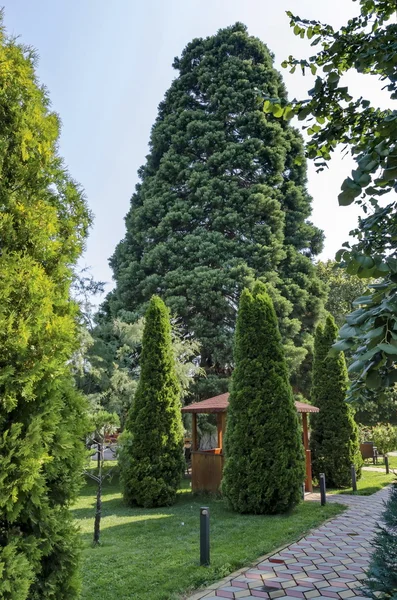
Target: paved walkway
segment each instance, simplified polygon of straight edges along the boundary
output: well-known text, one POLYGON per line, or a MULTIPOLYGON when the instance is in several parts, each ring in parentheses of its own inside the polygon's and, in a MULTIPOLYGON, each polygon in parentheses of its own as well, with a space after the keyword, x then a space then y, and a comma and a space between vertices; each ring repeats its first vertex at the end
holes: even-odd
MULTIPOLYGON (((380 515, 383 510, 383 503, 390 491, 386 488, 370 496, 329 495, 326 501, 340 503, 349 506, 348 510, 318 528, 297 542, 270 556, 262 559, 253 567, 242 569, 206 589, 191 596, 187 600, 218 600, 224 598, 247 600, 254 598, 267 598, 271 600, 320 600, 326 598, 363 600, 360 590, 371 552, 370 542, 380 515)), ((316 494, 311 494, 306 501, 317 500, 316 494)))

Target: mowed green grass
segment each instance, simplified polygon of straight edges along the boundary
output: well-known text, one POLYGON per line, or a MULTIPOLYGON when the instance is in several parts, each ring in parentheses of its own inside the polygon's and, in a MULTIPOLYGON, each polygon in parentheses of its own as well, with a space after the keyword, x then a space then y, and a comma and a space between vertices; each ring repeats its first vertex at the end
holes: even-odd
MULTIPOLYGON (((362 477, 357 482, 357 492, 354 494, 367 496, 379 491, 396 480, 396 476, 391 472, 387 475, 384 470, 383 472, 379 471, 372 471, 365 468, 362 469, 362 477)), ((353 494, 352 488, 332 489, 327 489, 327 493, 332 494, 353 494)), ((317 487, 314 491, 320 491, 317 487)), ((376 465, 381 469, 381 465, 376 465)))
POLYGON ((83 488, 79 500, 72 511, 81 529, 84 547, 82 573, 83 581, 82 600, 172 600, 180 598, 198 588, 208 585, 284 544, 296 540, 325 520, 338 514, 344 509, 341 505, 328 505, 321 507, 318 503, 308 502, 300 504, 291 514, 280 516, 242 516, 230 511, 220 498, 192 496, 187 480, 181 487, 176 505, 166 508, 145 510, 128 508, 123 502, 118 481, 116 477, 104 487, 101 547, 92 548, 92 537, 95 507, 95 484, 91 481, 83 488), (200 506, 209 506, 211 523, 211 567, 199 567, 199 510, 200 506))

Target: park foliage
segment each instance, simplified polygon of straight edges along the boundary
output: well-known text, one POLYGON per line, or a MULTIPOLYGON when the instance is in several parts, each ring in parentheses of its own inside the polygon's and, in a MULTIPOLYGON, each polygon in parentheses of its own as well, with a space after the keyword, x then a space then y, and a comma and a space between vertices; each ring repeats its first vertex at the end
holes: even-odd
POLYGON ((127 503, 132 506, 153 507, 174 504, 184 467, 183 444, 183 431, 181 411, 180 388, 176 374, 175 363, 171 340, 171 329, 169 312, 164 303, 159 297, 153 295, 147 310, 141 350, 140 377, 134 400, 127 417, 126 429, 123 435, 119 457, 124 497, 127 503))
POLYGON ((196 338, 201 346, 201 366, 205 368, 207 377, 199 379, 192 393, 196 400, 226 391, 233 366, 232 347, 238 302, 242 289, 260 277, 266 283, 275 305, 290 368, 298 391, 309 391, 311 349, 314 326, 321 312, 324 294, 312 260, 322 249, 322 233, 308 221, 311 213, 311 199, 306 188, 307 181, 303 142, 299 133, 286 122, 266 116, 257 101, 258 88, 287 99, 286 91, 280 75, 273 67, 273 58, 267 47, 259 39, 249 36, 244 25, 238 23, 207 38, 193 39, 174 62, 177 75, 160 105, 150 138, 150 151, 145 164, 139 171, 140 182, 136 187, 126 219, 126 235, 118 245, 110 261, 116 284, 102 308, 103 318, 114 319, 127 313, 136 319, 142 315, 152 294, 160 294, 174 314, 179 316, 185 333, 196 338))
POLYGON ((351 465, 355 466, 358 479, 361 474, 362 461, 360 452, 358 427, 355 422, 353 409, 346 401, 346 395, 348 387, 348 377, 344 353, 340 352, 334 355, 330 355, 330 350, 335 341, 338 331, 333 317, 329 315, 324 326, 320 323, 316 329, 313 364, 313 379, 311 399, 314 405, 320 409, 319 413, 311 416, 311 443, 313 474, 318 479, 320 473, 325 473, 327 485, 338 488, 350 486, 351 480, 351 465))
POLYGON ((222 491, 233 509, 241 513, 270 514, 286 512, 298 503, 301 497, 305 471, 301 430, 290 384, 284 352, 274 307, 264 285, 257 282, 252 293, 247 289, 242 292, 237 319, 234 357, 235 367, 232 377, 225 442, 226 460, 222 484, 222 491))
POLYGON ((48 96, 38 83, 35 71, 35 56, 31 49, 9 39, 2 28, 0 35, 0 240, 0 457, 0 597, 10 600, 75 600, 79 594, 79 534, 75 527, 69 508, 77 495, 84 461, 85 403, 74 387, 69 361, 77 346, 76 321, 77 307, 70 299, 69 292, 73 266, 81 254, 90 218, 81 190, 67 173, 57 151, 60 128, 58 116, 50 111, 48 96))

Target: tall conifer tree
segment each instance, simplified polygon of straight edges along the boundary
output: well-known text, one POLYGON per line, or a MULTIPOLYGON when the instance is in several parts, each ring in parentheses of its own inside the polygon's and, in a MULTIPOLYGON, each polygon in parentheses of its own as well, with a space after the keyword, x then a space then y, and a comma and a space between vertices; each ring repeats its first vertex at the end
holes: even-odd
POLYGON ((331 486, 342 487, 351 485, 351 465, 354 464, 360 478, 362 461, 359 446, 358 427, 354 420, 352 408, 346 401, 346 395, 348 384, 348 377, 345 359, 343 352, 332 355, 328 354, 336 339, 338 330, 333 317, 329 315, 324 326, 320 324, 316 329, 313 368, 312 402, 321 410, 318 414, 312 415, 312 425, 311 442, 313 474, 318 477, 320 473, 325 473, 327 482, 331 486))
POLYGON ((150 153, 145 164, 139 171, 141 182, 137 185, 126 220, 127 233, 110 260, 117 286, 104 305, 104 312, 115 316, 126 310, 141 316, 152 294, 159 294, 175 314, 181 317, 187 331, 195 335, 202 345, 201 361, 207 372, 206 389, 199 392, 201 396, 226 389, 227 383, 218 380, 230 376, 232 361, 232 342, 239 296, 244 286, 259 278, 266 282, 275 304, 291 366, 296 371, 311 344, 311 333, 321 307, 322 286, 315 273, 311 259, 322 249, 322 233, 307 221, 311 213, 311 199, 306 190, 306 166, 301 135, 287 123, 264 114, 258 100, 257 88, 271 95, 286 98, 286 91, 280 75, 273 67, 273 56, 260 40, 249 36, 244 25, 237 23, 208 38, 193 40, 173 63, 178 75, 161 102, 150 140, 150 153))
POLYGON ((235 511, 243 513, 268 514, 285 512, 299 502, 305 471, 301 431, 290 385, 283 348, 273 305, 264 285, 257 283, 252 293, 244 289, 240 300, 235 339, 235 369, 232 376, 225 443, 226 459, 221 489, 235 511))
POLYGON ((125 500, 131 505, 150 507, 170 505, 175 501, 184 466, 183 447, 183 431, 181 411, 180 390, 175 368, 175 361, 172 346, 169 313, 163 301, 155 296, 151 299, 147 313, 142 343, 141 366, 141 373, 133 404, 127 417, 126 428, 120 454, 121 476, 125 500))
POLYGON ((65 172, 57 152, 60 125, 57 116, 48 110, 49 99, 37 82, 34 69, 34 56, 31 50, 9 40, 2 29, 0 35, 0 367, 0 597, 9 600, 75 600, 79 594, 78 559, 79 538, 68 507, 78 491, 83 460, 84 406, 72 383, 68 362, 76 347, 75 306, 70 300, 71 268, 80 255, 89 220, 89 216, 81 192, 65 172))

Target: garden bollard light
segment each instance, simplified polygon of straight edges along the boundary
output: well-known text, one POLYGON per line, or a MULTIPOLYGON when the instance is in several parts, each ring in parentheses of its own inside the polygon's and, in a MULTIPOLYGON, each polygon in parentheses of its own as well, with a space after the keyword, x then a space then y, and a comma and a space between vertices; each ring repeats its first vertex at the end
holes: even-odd
POLYGON ((324 473, 320 473, 319 478, 320 488, 320 492, 321 504, 323 507, 326 503, 326 486, 325 475, 324 473))
POLYGON ((386 470, 386 474, 389 474, 389 459, 388 455, 385 455, 384 458, 385 466, 386 470))
POLYGON ((209 516, 209 507, 201 507, 200 510, 200 566, 209 566, 210 562, 210 538, 209 523, 210 525, 209 516))
POLYGON ((353 492, 356 492, 357 490, 357 482, 355 465, 353 463, 351 466, 352 488, 353 492))
POLYGON ((305 483, 302 483, 301 494, 302 492, 302 500, 305 500, 305 483))

